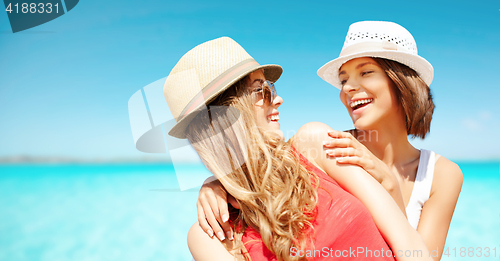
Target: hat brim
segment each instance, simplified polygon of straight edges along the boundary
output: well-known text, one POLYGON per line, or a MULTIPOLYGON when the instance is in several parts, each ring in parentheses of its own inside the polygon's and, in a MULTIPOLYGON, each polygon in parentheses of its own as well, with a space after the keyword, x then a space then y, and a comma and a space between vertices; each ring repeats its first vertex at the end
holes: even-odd
POLYGON ((339 89, 341 89, 342 85, 338 77, 339 70, 342 65, 348 61, 356 58, 365 57, 372 57, 383 58, 401 63, 415 70, 426 84, 429 85, 432 83, 434 72, 432 65, 426 60, 420 56, 391 50, 381 50, 379 51, 368 51, 355 53, 337 58, 323 65, 317 72, 318 76, 327 82, 339 89))
POLYGON ((192 113, 188 114, 177 122, 168 133, 171 136, 181 139, 186 139, 186 129, 193 119, 199 112, 205 108, 205 106, 215 99, 219 95, 235 83, 247 75, 257 70, 264 69, 264 75, 266 79, 275 82, 279 79, 283 71, 282 67, 278 65, 271 64, 269 65, 263 65, 253 66, 249 68, 236 77, 235 77, 216 92, 210 96, 205 98, 205 102, 195 108, 192 113))

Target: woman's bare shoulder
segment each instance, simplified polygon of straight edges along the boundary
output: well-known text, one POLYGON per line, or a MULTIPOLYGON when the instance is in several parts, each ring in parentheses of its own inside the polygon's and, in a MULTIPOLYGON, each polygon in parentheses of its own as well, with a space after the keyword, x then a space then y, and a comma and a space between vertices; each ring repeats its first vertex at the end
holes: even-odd
POLYGON ((463 181, 463 176, 462 172, 460 168, 457 164, 450 160, 440 155, 435 165, 434 178, 433 180, 432 193, 438 190, 446 190, 452 192, 459 193, 461 189, 463 181))
POLYGON ((293 144, 296 149, 303 154, 307 154, 311 153, 311 148, 321 148, 324 141, 328 139, 328 132, 333 130, 331 127, 324 123, 318 122, 310 122, 303 125, 297 132, 293 137, 293 144))

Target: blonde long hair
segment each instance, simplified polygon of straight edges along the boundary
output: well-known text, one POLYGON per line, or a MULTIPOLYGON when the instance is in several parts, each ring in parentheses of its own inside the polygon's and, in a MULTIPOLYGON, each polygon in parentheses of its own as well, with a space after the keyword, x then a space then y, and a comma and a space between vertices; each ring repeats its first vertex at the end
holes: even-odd
POLYGON ((318 177, 310 172, 300 163, 298 154, 291 148, 291 142, 286 142, 257 128, 254 109, 255 101, 247 86, 249 78, 247 76, 235 84, 209 104, 208 109, 199 113, 187 129, 187 137, 206 166, 222 184, 227 191, 239 202, 241 208, 237 217, 232 224, 235 232, 235 244, 233 249, 238 259, 250 259, 241 240, 246 227, 251 227, 259 232, 266 247, 280 260, 300 260, 306 257, 291 256, 290 251, 292 247, 304 250, 313 246, 311 236, 313 232, 312 222, 316 214, 318 177))

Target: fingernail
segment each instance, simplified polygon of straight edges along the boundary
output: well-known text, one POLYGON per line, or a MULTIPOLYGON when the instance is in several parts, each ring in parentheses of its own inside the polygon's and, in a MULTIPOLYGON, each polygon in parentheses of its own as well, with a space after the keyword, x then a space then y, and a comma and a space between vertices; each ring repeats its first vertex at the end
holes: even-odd
POLYGON ((228 214, 224 214, 222 217, 223 222, 227 222, 229 219, 229 215, 228 214))
POLYGON ((217 237, 221 240, 219 241, 223 241, 225 238, 224 234, 222 232, 218 232, 217 235, 217 237))
POLYGON ((323 141, 322 144, 325 145, 328 143, 325 141, 323 141))
POLYGON ((227 232, 226 233, 226 234, 229 240, 233 240, 233 237, 231 232, 229 231, 227 232))
POLYGON ((208 229, 207 232, 211 238, 213 237, 214 233, 211 229, 208 229))

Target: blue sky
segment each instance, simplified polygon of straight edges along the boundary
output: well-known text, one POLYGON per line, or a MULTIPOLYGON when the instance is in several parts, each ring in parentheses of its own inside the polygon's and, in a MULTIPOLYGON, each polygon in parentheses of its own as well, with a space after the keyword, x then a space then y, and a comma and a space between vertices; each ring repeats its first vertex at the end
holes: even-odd
POLYGON ((500 127, 500 73, 500 1, 421 1, 405 4, 401 1, 255 1, 110 1, 82 0, 72 11, 50 22, 16 34, 12 34, 6 12, 0 12, 0 157, 20 155, 72 157, 90 159, 139 158, 150 156, 135 149, 128 116, 128 99, 139 89, 167 75, 181 56, 191 48, 203 42, 222 36, 230 36, 238 42, 261 64, 274 63, 282 65, 285 71, 277 84, 277 91, 285 102, 280 108, 280 120, 283 131, 291 134, 303 124, 310 121, 322 121, 337 129, 349 129, 353 125, 338 97, 339 91, 316 76, 317 68, 339 55, 349 24, 364 20, 380 20, 398 22, 412 33, 417 42, 419 53, 435 67, 435 77, 431 86, 436 106, 431 132, 426 141, 414 140, 417 147, 430 149, 454 160, 500 159, 500 143, 498 135, 500 127))

